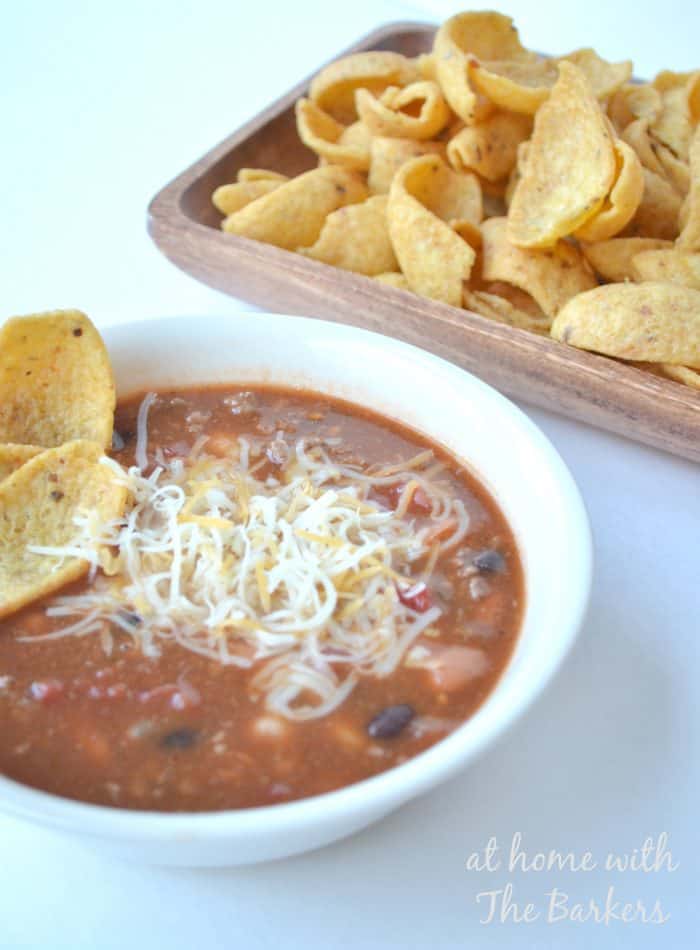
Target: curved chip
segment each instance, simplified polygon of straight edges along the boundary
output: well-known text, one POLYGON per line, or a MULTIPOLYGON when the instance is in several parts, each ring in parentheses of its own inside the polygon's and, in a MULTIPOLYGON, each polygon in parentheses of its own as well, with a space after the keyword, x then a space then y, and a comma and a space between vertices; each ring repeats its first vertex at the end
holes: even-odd
POLYGON ((410 171, 403 177, 404 185, 428 210, 454 228, 459 229, 466 224, 479 225, 483 217, 483 207, 481 187, 478 179, 474 174, 456 172, 447 165, 439 155, 429 155, 412 161, 410 171))
POLYGON ((695 389, 700 389, 700 372, 687 367, 665 363, 661 363, 658 367, 663 375, 676 381, 682 383, 695 389))
POLYGON ((510 207, 515 190, 520 180, 521 176, 517 163, 513 168, 508 179, 504 196, 505 211, 502 213, 507 215, 508 210, 510 207))
POLYGON ((388 272, 376 275, 374 279, 381 283, 398 289, 410 291, 410 287, 406 278, 401 272, 396 271, 392 272, 388 272))
POLYGON ((516 188, 522 176, 527 165, 527 161, 529 144, 529 140, 520 143, 517 149, 516 162, 509 176, 504 196, 505 205, 509 208, 516 188))
POLYGON ((687 161, 694 123, 697 119, 692 114, 696 108, 694 100, 698 94, 700 71, 689 73, 675 73, 671 71, 662 71, 652 82, 661 95, 661 109, 650 125, 650 131, 657 140, 669 147, 676 156, 687 161))
POLYGON ((445 157, 445 146, 442 142, 424 141, 386 137, 375 137, 371 139, 370 152, 370 167, 368 177, 368 184, 371 191, 376 194, 388 193, 394 177, 400 168, 409 160, 427 154, 434 154, 445 157))
POLYGON ((589 263, 600 277, 607 281, 614 282, 620 282, 636 279, 633 264, 634 258, 642 252, 650 250, 663 250, 673 248, 673 242, 659 239, 640 237, 621 237, 582 246, 583 253, 589 263))
POLYGON ((335 165, 328 165, 305 173, 286 182, 272 192, 259 198, 225 219, 221 226, 224 231, 292 250, 300 246, 311 246, 317 239, 328 214, 340 207, 362 201, 367 195, 367 188, 357 172, 335 165))
POLYGON ((633 64, 629 60, 617 63, 611 63, 603 59, 592 48, 582 48, 559 58, 556 63, 568 62, 578 67, 583 73, 596 98, 600 100, 606 99, 627 83, 632 74, 633 64))
POLYGON ((632 220, 626 230, 629 235, 667 240, 673 240, 679 235, 679 217, 682 201, 680 195, 665 178, 644 167, 643 174, 645 183, 642 199, 632 220))
POLYGON ((0 444, 0 481, 3 480, 27 461, 44 450, 39 446, 11 443, 0 444))
POLYGON ((473 171, 489 182, 498 182, 507 177, 516 164, 519 145, 528 139, 532 131, 532 123, 529 117, 499 110, 478 124, 465 127, 450 140, 447 146, 447 156, 450 163, 457 171, 473 171))
POLYGON ((354 126, 347 127, 338 122, 309 99, 302 98, 298 100, 295 106, 297 129, 301 141, 310 149, 330 163, 365 172, 369 167, 369 137, 365 134, 363 141, 354 126), (350 129, 354 129, 352 135, 346 135, 350 129))
POLYGON ((298 249, 299 253, 334 266, 370 276, 398 270, 398 266, 389 235, 386 212, 388 200, 387 195, 378 195, 358 204, 346 206, 328 214, 318 239, 311 247, 298 249))
POLYGON ((124 506, 126 489, 117 483, 111 470, 100 462, 102 447, 96 443, 81 440, 43 451, 27 462, 0 483, 0 618, 5 616, 77 579, 88 570, 89 562, 80 557, 38 552, 36 548, 41 550, 64 548, 73 544, 78 532, 74 519, 79 514, 95 513, 102 522, 120 517, 124 506))
POLYGON ((635 150, 643 166, 664 178, 664 170, 656 155, 649 132, 649 118, 639 118, 630 123, 623 131, 621 138, 635 150))
POLYGON ((654 146, 654 151, 665 177, 681 196, 685 197, 689 192, 691 184, 691 174, 689 165, 685 162, 678 159, 672 151, 666 146, 655 141, 654 146))
POLYGON ((661 98, 657 89, 651 83, 645 84, 632 84, 625 86, 627 103, 634 119, 641 118, 653 121, 658 115, 661 110, 661 98))
POLYGON ((526 50, 521 44, 511 18, 492 12, 466 12, 455 15, 443 23, 436 33, 433 48, 437 79, 450 106, 468 125, 481 120, 492 111, 493 105, 473 88, 470 81, 472 68, 483 62, 503 61, 528 63, 539 59, 536 55, 526 50))
POLYGON ((612 95, 608 103, 607 113, 616 130, 620 135, 633 122, 641 118, 652 122, 661 110, 661 96, 658 90, 650 83, 645 84, 625 84, 612 95))
POLYGON ((468 280, 476 255, 474 249, 443 220, 443 216, 467 217, 470 207, 469 191, 453 179, 464 179, 452 170, 438 157, 429 155, 414 159, 403 165, 392 182, 387 211, 391 240, 401 269, 412 291, 457 307, 461 306, 463 281, 468 280))
POLYGON ((688 192, 690 185, 690 170, 686 161, 679 159, 670 148, 655 138, 650 129, 650 120, 646 118, 636 119, 627 126, 622 134, 622 139, 628 143, 636 152, 643 166, 669 183, 680 195, 685 196, 688 192))
POLYGON ((217 187, 212 195, 212 202, 219 212, 226 215, 234 213, 258 198, 273 191, 281 185, 284 181, 271 178, 260 178, 251 180, 227 184, 217 187))
POLYGON ((321 109, 343 124, 349 124, 357 118, 355 103, 355 91, 360 87, 378 94, 389 86, 403 86, 420 78, 416 62, 398 53, 386 51, 371 51, 354 54, 332 62, 316 75, 310 85, 310 98, 321 109))
POLYGON ((469 65, 469 75, 474 87, 498 107, 527 115, 534 115, 549 96, 557 77, 557 71, 552 61, 542 60, 532 54, 534 58, 524 61, 501 61, 485 62, 471 61, 469 65))
POLYGON ((580 70, 569 62, 561 62, 560 75, 547 101, 539 110, 535 118, 533 135, 528 144, 526 166, 513 194, 508 216, 508 232, 511 243, 531 248, 552 247, 558 239, 574 232, 598 211, 612 186, 616 170, 615 153, 608 123, 580 70))
POLYGON ((402 87, 388 87, 378 98, 366 89, 358 89, 355 95, 356 108, 359 116, 373 135, 424 140, 431 139, 438 135, 450 121, 451 113, 438 84, 432 81, 425 80, 402 87))
MULTIPOLYGON (((362 121, 358 120, 350 125, 345 127, 340 137, 338 144, 343 146, 361 149, 369 155, 369 151, 372 138, 372 134, 362 121)), ((369 167, 369 163, 365 167, 369 167)))
MULTIPOLYGON (((643 165, 661 178, 666 179, 680 195, 686 195, 690 187, 691 176, 687 161, 681 159, 666 145, 655 137, 651 129, 652 118, 648 117, 639 117, 629 124, 622 133, 622 138, 634 149, 643 165)), ((649 87, 658 96, 658 91, 653 86, 649 87)))
POLYGON ((682 229, 678 239, 678 247, 686 251, 695 252, 700 251, 700 124, 695 130, 689 152, 690 170, 691 179, 689 191, 685 203, 682 229))
POLYGON ((457 115, 453 114, 452 119, 439 137, 439 141, 446 143, 465 127, 464 121, 457 115))
POLYGON ((7 321, 0 332, 0 443, 19 443, 52 447, 74 439, 89 439, 107 447, 111 440, 116 396, 111 366, 105 346, 98 332, 87 316, 79 311, 67 310, 13 318, 7 321))
POLYGON ((497 322, 513 327, 543 334, 548 334, 551 321, 545 317, 536 317, 517 307, 510 301, 499 295, 479 290, 474 291, 465 288, 463 295, 463 307, 497 322))
POLYGON ((635 279, 639 281, 666 281, 688 287, 700 291, 700 253, 686 253, 676 248, 669 248, 660 250, 647 250, 637 253, 632 260, 632 271, 635 279))
POLYGON ((555 320, 551 332, 553 337, 571 345, 622 359, 683 365, 693 368, 700 367, 700 292, 669 283, 650 282, 644 283, 608 284, 586 292, 568 302, 555 320))
POLYGON ((499 107, 533 116, 548 97, 557 80, 558 66, 562 63, 570 63, 580 69, 594 97, 603 101, 631 78, 632 62, 610 63, 600 58, 594 50, 585 48, 555 59, 547 60, 528 52, 528 58, 495 62, 470 62, 470 76, 474 86, 499 107))
POLYGON ((688 106, 692 123, 697 124, 700 120, 700 69, 692 74, 688 81, 687 90, 687 96, 688 106))
POLYGON ((450 220, 450 226, 476 251, 480 251, 483 240, 480 225, 471 220, 466 219, 450 220))
POLYGON ((596 286, 597 282, 579 250, 568 242, 560 241, 551 249, 525 249, 512 244, 508 239, 507 218, 491 218, 482 224, 483 245, 482 250, 482 276, 484 281, 502 281, 515 286, 531 295, 548 317, 554 317, 572 297, 596 286))
POLYGON ((239 169, 237 175, 237 182, 242 183, 246 183, 266 180, 284 182, 290 180, 287 175, 274 171, 266 169, 254 167, 246 167, 239 169))
POLYGON ((512 284, 501 281, 485 281, 481 279, 477 289, 495 297, 503 299, 515 308, 519 310, 540 322, 546 324, 548 328, 551 324, 551 317, 547 316, 539 305, 530 294, 512 284))
POLYGON ((469 173, 464 174, 453 171, 438 155, 428 155, 412 161, 410 169, 403 178, 403 186, 432 213, 453 227, 459 228, 464 221, 479 226, 483 217, 483 211, 481 187, 476 176, 469 173))
POLYGON ((617 139, 614 144, 618 169, 616 178, 610 193, 600 210, 574 233, 579 240, 592 242, 608 240, 625 228, 634 216, 642 200, 645 184, 642 166, 634 150, 626 143, 617 139))
POLYGON ((430 80, 437 81, 436 65, 434 53, 423 53, 416 57, 415 62, 418 72, 421 78, 430 80))

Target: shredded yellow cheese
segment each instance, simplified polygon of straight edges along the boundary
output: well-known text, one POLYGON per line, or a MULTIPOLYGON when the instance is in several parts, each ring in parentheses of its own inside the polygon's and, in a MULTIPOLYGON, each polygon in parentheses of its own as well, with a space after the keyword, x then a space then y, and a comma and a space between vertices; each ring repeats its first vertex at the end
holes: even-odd
POLYGON ((295 534, 299 537, 303 538, 309 541, 324 545, 330 547, 340 548, 349 546, 349 542, 339 538, 326 535, 322 535, 300 529, 296 529, 295 534))

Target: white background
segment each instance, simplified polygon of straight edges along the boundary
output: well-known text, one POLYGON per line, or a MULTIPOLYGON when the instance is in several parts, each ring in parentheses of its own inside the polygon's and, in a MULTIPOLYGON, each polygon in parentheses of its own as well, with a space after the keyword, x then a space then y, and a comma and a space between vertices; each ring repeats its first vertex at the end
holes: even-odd
MULTIPOLYGON (((521 724, 465 774, 362 834, 320 852, 258 868, 211 872, 146 869, 114 864, 46 832, 0 817, 0 948, 168 948, 459 948, 685 948, 698 945, 698 720, 700 604, 700 468, 526 406, 571 466, 589 508, 596 541, 596 574, 590 615, 573 654, 554 684, 521 724), (542 906, 545 892, 558 885, 575 901, 603 900, 610 883, 624 900, 659 901, 672 920, 662 927, 638 924, 480 924, 476 893, 504 886, 510 875, 466 872, 465 858, 493 835, 504 845, 520 830, 528 850, 629 851, 665 830, 679 869, 673 873, 510 874, 515 898, 542 906)), ((174 269, 151 245, 144 228, 149 197, 185 166, 344 46, 382 22, 400 18, 437 19, 460 8, 460 3, 296 2, 219 3, 4 3, 0 5, 0 269, 3 316, 59 307, 84 308, 98 324, 163 315, 232 313, 249 307, 211 290, 174 269)), ((517 18, 525 43, 551 53, 591 44, 607 57, 634 58, 638 75, 700 66, 700 9, 696 2, 530 2, 499 4, 517 18)), ((567 565, 552 564, 552 584, 567 565)))

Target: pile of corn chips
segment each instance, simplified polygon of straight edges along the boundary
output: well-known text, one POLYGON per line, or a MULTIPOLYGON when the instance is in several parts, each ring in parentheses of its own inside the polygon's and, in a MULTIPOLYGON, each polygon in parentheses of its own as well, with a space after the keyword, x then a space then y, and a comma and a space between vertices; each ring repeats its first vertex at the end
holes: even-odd
POLYGON ((212 196, 225 232, 263 241, 515 327, 551 336, 571 345, 639 363, 654 371, 700 389, 700 227, 700 73, 661 72, 651 83, 632 83, 632 62, 608 63, 589 48, 547 59, 523 47, 510 18, 491 12, 465 12, 452 17, 437 30, 432 52, 412 59, 393 52, 362 52, 331 63, 314 78, 308 96, 296 102, 297 129, 302 142, 318 156, 318 167, 292 179, 263 169, 241 169, 236 182, 217 188, 212 196))
POLYGON ((70 545, 76 531, 74 519, 78 512, 92 512, 102 521, 120 516, 127 494, 100 460, 111 441, 115 403, 115 388, 107 352, 97 330, 84 314, 76 311, 60 311, 8 320, 0 332, 0 618, 78 578, 88 571, 88 562, 80 557, 51 556, 50 550, 70 545))

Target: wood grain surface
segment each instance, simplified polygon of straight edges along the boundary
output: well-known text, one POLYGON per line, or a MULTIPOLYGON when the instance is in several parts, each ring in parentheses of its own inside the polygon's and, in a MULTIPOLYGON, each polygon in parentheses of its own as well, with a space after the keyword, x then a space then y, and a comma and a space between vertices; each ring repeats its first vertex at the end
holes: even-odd
MULTIPOLYGON (((218 185, 234 180, 240 167, 263 167, 293 175, 316 166, 316 156, 297 139, 293 103, 308 90, 309 79, 295 87, 180 175, 155 196, 149 207, 148 230, 157 246, 176 266, 208 285, 271 311, 312 316, 377 331, 421 347, 465 368, 509 395, 695 461, 700 461, 700 392, 599 355, 573 349, 544 337, 495 323, 468 311, 457 309, 262 243, 222 232, 219 228, 221 217, 211 203, 211 194, 218 185)), ((416 23, 392 23, 379 28, 340 55, 366 49, 388 49, 414 56, 431 48, 434 26, 416 23)))

